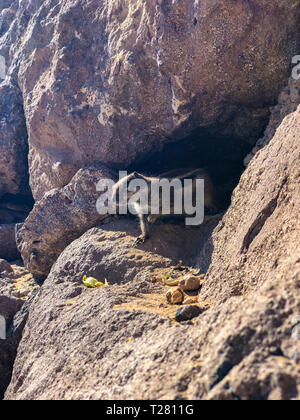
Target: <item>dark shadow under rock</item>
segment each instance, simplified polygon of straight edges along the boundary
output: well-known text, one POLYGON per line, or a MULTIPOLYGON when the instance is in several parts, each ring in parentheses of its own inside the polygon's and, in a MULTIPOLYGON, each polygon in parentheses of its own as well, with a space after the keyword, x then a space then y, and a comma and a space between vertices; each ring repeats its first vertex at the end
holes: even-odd
POLYGON ((29 308, 38 291, 37 286, 33 280, 31 275, 21 266, 13 264, 9 265, 7 262, 4 266, 5 270, 0 275, 0 314, 5 320, 3 327, 5 331, 1 331, 0 348, 0 399, 3 398, 4 393, 9 383, 12 374, 13 366, 17 351, 18 346, 22 336, 23 329, 27 319, 29 308))
POLYGON ((177 225, 155 225, 149 243, 132 248, 139 228, 135 222, 125 219, 94 228, 73 243, 61 254, 31 307, 29 316, 18 351, 12 380, 5 394, 6 400, 21 399, 97 400, 114 399, 181 399, 246 400, 299 399, 300 389, 299 341, 298 336, 300 300, 299 287, 299 230, 296 222, 299 214, 299 142, 295 141, 299 132, 300 109, 285 119, 269 145, 255 156, 243 175, 234 195, 232 205, 213 233, 213 256, 199 298, 207 302, 207 310, 194 320, 178 324, 169 314, 163 285, 151 283, 151 276, 158 270, 167 273, 171 264, 180 259, 187 264, 192 250, 200 252, 207 244, 201 236, 201 227, 193 231, 177 225), (93 275, 101 281, 106 276, 111 286, 89 289, 82 284, 82 274, 93 275), (275 206, 274 211, 263 212, 271 201, 275 206), (151 303, 159 298, 161 302, 154 309, 151 303))
POLYGON ((0 225, 0 258, 4 259, 8 261, 12 261, 16 260, 20 258, 20 254, 17 248, 15 236, 15 224, 3 224, 5 225, 0 225))

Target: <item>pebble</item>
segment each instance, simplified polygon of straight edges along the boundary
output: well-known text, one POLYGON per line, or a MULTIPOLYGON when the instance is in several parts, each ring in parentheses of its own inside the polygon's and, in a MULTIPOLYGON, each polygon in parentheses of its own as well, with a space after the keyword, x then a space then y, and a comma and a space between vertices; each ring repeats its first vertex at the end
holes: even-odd
POLYGON ((181 304, 184 300, 184 294, 183 290, 179 287, 174 287, 170 289, 169 290, 166 295, 167 301, 168 303, 173 304, 181 304))
POLYGON ((180 281, 179 286, 185 291, 192 291, 200 289, 204 281, 205 275, 197 276, 193 276, 195 275, 188 274, 180 281))
POLYGON ((189 305, 178 309, 175 317, 176 321, 181 322, 185 321, 190 320, 200 315, 203 311, 199 306, 195 305, 189 305))

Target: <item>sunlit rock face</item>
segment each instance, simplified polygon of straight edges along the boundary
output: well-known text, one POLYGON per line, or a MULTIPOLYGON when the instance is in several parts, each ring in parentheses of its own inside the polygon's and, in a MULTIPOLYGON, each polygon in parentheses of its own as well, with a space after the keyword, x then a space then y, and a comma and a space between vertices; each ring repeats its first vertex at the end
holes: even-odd
POLYGON ((59 257, 33 303, 18 351, 11 383, 6 392, 5 399, 175 399, 252 400, 299 399, 300 392, 299 321, 300 296, 299 229, 296 222, 299 214, 299 172, 300 144, 295 141, 300 129, 300 106, 297 111, 285 118, 271 142, 253 158, 236 188, 230 208, 212 233, 204 226, 191 231, 179 226, 156 226, 150 241, 133 249, 137 228, 133 221, 119 220, 92 229, 68 246, 59 257), (170 273, 180 257, 185 264, 191 264, 193 258, 198 258, 198 265, 204 272, 207 256, 211 262, 199 295, 199 302, 209 307, 193 322, 175 323, 172 305, 167 306, 166 295, 167 288, 150 280, 153 275, 170 273), (109 286, 88 290, 82 283, 83 274, 91 275, 100 280, 108 279, 109 286))
MULTIPOLYGON (((154 152, 160 150, 165 143, 186 137, 195 129, 203 129, 207 133, 234 139, 237 143, 246 142, 250 150, 261 133, 268 119, 269 110, 287 79, 292 56, 298 53, 299 39, 298 30, 300 10, 299 0, 272 1, 265 0, 224 2, 220 1, 169 0, 145 1, 140 0, 48 1, 31 0, 21 2, 14 12, 16 17, 5 36, 0 49, 6 54, 10 69, 22 91, 29 138, 30 183, 36 200, 52 188, 66 185, 79 168, 98 161, 115 168, 125 168, 154 152)), ((206 141, 200 137, 194 141, 206 141)))

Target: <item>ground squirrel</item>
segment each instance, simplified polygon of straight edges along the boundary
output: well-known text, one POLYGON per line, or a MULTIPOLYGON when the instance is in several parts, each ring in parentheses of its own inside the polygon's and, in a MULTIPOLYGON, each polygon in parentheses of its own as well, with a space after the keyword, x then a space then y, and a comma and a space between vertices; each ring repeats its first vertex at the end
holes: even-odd
POLYGON ((150 177, 134 172, 120 180, 114 185, 112 197, 116 202, 118 209, 128 207, 129 203, 133 204, 134 209, 140 220, 141 234, 137 239, 137 243, 145 242, 150 236, 150 224, 154 224, 159 217, 166 216, 183 217, 188 216, 183 207, 181 214, 176 213, 174 202, 175 193, 170 193, 170 212, 166 214, 163 211, 164 202, 162 189, 159 189, 157 209, 153 215, 153 203, 151 200, 151 194, 154 187, 161 184, 162 180, 167 180, 172 187, 179 180, 182 186, 181 191, 181 200, 183 200, 186 186, 184 180, 191 180, 189 186, 194 208, 197 204, 196 199, 196 180, 204 180, 204 210, 209 214, 213 214, 217 212, 218 208, 218 203, 216 191, 211 179, 205 170, 199 168, 197 169, 179 169, 170 171, 162 174, 156 177, 150 177), (141 196, 145 191, 143 206, 140 201, 132 201, 133 196, 137 193, 126 188, 130 185, 131 181, 137 181, 136 184, 143 180, 142 185, 139 189, 141 196), (127 192, 125 200, 120 193, 121 190, 127 192))

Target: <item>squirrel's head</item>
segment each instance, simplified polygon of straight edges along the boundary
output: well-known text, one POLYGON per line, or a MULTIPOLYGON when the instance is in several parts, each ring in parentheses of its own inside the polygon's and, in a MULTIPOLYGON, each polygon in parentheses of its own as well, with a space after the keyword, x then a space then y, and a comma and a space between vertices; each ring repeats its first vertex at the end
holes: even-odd
POLYGON ((128 200, 136 193, 133 191, 128 191, 128 186, 131 181, 135 179, 138 179, 142 177, 139 173, 135 171, 127 176, 119 180, 114 186, 112 190, 112 200, 116 200, 117 205, 127 205, 128 200), (128 193, 125 196, 124 192, 128 193), (123 195, 123 200, 122 198, 123 195))

